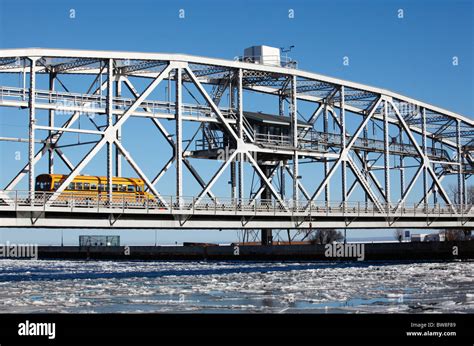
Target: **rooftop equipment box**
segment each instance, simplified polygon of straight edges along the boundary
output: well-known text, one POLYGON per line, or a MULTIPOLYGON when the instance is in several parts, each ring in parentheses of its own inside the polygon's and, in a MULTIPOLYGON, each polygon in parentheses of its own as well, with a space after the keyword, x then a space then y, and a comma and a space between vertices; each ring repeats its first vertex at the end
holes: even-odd
POLYGON ((280 53, 280 49, 273 47, 261 45, 262 46, 254 46, 244 49, 244 61, 256 63, 266 65, 277 66, 281 66, 280 53))

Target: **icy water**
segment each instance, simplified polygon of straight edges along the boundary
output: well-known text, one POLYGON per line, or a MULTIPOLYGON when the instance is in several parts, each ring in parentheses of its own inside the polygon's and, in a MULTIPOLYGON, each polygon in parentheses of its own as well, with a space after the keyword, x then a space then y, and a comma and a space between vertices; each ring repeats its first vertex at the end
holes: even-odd
POLYGON ((474 313, 474 262, 416 263, 398 263, 358 262, 354 263, 276 262, 202 262, 74 261, 0 260, 0 313, 31 313, 54 312, 79 313, 126 313, 179 312, 235 313, 248 312, 279 313, 307 312, 312 313, 396 313, 449 312, 474 313))

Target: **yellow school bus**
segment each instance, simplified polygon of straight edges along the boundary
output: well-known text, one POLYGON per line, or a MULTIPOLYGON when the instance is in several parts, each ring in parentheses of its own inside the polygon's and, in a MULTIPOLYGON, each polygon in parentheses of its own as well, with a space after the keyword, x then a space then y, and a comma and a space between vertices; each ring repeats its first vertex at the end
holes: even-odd
MULTIPOLYGON (((72 198, 76 201, 88 201, 92 202, 103 201, 107 201, 107 194, 108 190, 107 181, 107 177, 103 176, 77 175, 73 180, 59 196, 57 200, 63 200, 72 198)), ((143 180, 138 178, 112 177, 112 201, 117 202, 124 201, 129 203, 134 202, 143 202, 146 200, 155 200, 153 195, 145 191, 145 185, 143 180)), ((68 176, 61 174, 41 174, 36 177, 35 191, 40 192, 55 192, 68 176)))

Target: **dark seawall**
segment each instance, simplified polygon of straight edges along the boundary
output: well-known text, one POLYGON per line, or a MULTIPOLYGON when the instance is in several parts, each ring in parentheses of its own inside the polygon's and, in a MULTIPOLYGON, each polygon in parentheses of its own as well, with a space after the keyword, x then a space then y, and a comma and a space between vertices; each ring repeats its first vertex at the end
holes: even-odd
MULTIPOLYGON (((62 246, 39 246, 38 251, 38 259, 85 259, 98 260, 102 259, 129 260, 259 260, 357 260, 357 257, 326 257, 324 245, 285 245, 259 246, 232 245, 228 246, 140 246, 96 247, 62 246)), ((461 241, 459 242, 382 243, 364 243, 363 260, 435 260, 474 259, 474 241, 461 241)))

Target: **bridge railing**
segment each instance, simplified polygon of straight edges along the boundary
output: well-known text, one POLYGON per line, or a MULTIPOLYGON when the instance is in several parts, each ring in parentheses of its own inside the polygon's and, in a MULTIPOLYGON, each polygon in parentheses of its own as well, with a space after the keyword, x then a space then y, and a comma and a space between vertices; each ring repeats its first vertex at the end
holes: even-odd
POLYGON ((411 203, 375 205, 371 202, 348 202, 302 201, 284 200, 282 203, 276 200, 225 198, 210 198, 162 196, 162 202, 157 198, 151 198, 122 195, 113 195, 109 202, 106 192, 95 193, 75 192, 61 192, 53 201, 54 192, 35 192, 32 199, 28 191, 0 191, 0 210, 13 210, 17 211, 26 210, 40 211, 105 212, 113 208, 113 212, 132 213, 172 213, 195 214, 275 215, 292 216, 349 216, 406 217, 440 217, 445 216, 474 217, 474 211, 471 205, 451 205, 411 203))

